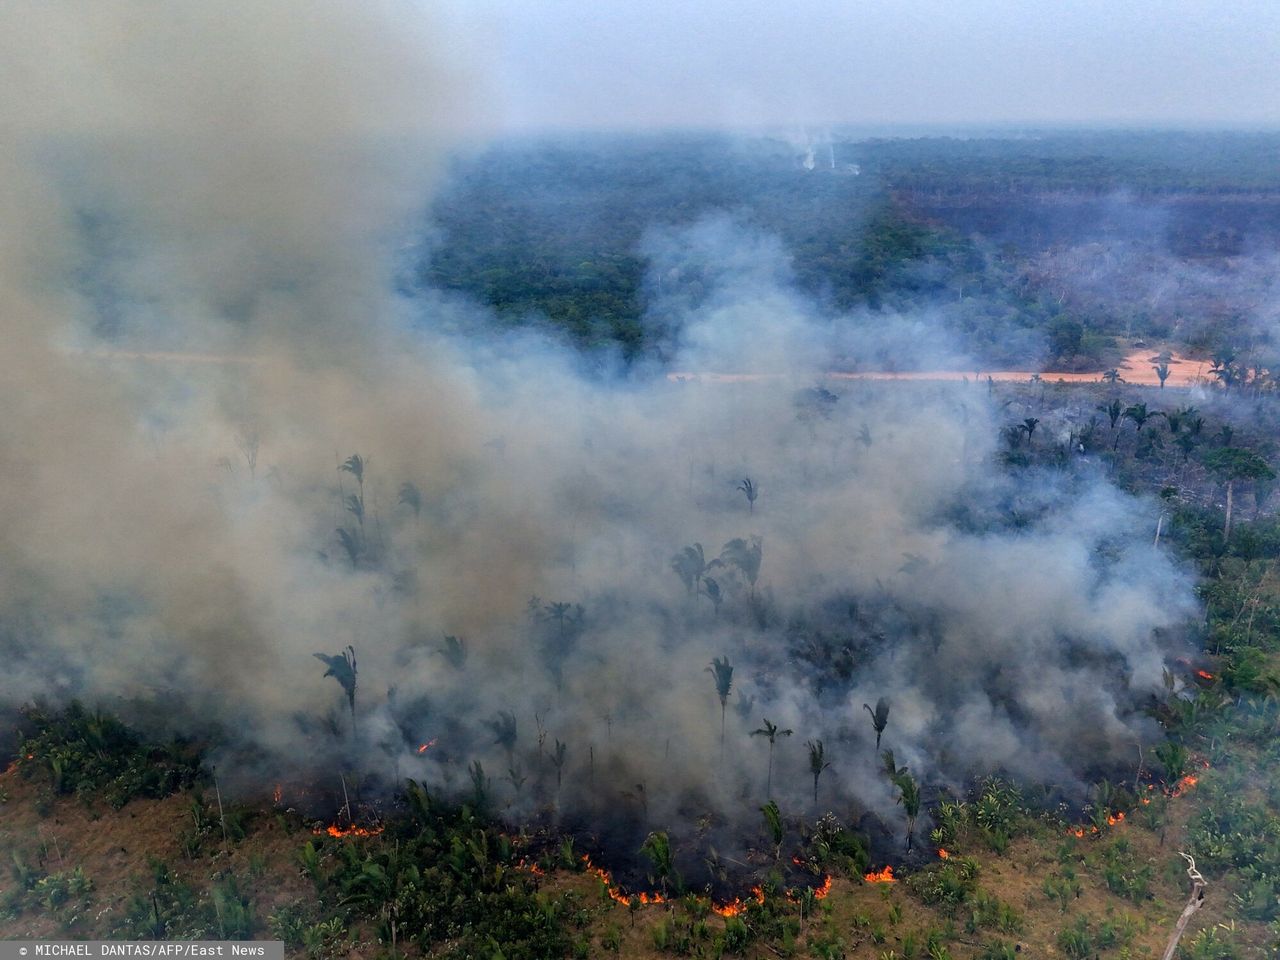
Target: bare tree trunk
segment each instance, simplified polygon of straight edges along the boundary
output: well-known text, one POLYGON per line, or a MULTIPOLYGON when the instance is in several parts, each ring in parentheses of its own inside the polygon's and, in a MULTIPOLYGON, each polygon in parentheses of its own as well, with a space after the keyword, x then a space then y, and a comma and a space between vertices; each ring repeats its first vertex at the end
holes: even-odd
POLYGON ((1228 543, 1230 535, 1232 523, 1233 505, 1233 494, 1234 480, 1229 480, 1227 484, 1227 493, 1226 512, 1224 530, 1224 545, 1228 543))
POLYGON ((1182 852, 1181 856, 1188 861, 1189 866, 1186 872, 1192 881, 1192 889, 1187 903, 1177 921, 1173 933, 1160 960, 1172 960, 1177 949, 1178 944, 1191 918, 1203 905, 1206 883, 1196 868, 1194 858, 1182 852))
POLYGON ((1204 884, 1196 882, 1193 887, 1190 897, 1179 918, 1161 960, 1171 960, 1174 956, 1181 937, 1190 919, 1202 906, 1204 897, 1204 884))
POLYGON ((223 806, 218 783, 215 772, 213 775, 213 780, 218 807, 222 834, 224 841, 224 848, 228 845, 228 837, 223 806))

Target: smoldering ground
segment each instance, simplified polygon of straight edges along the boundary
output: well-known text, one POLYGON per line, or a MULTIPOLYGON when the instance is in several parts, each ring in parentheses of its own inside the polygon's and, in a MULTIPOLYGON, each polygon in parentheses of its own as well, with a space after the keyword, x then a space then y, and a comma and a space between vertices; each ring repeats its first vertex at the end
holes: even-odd
POLYGON ((661 827, 689 835, 709 823, 747 843, 769 792, 788 813, 826 810, 899 822, 865 704, 891 704, 882 745, 934 791, 1000 771, 1078 796, 1094 771, 1117 768, 1158 732, 1140 706, 1159 686, 1169 639, 1193 606, 1187 578, 1149 544, 1155 508, 1122 494, 1084 467, 1010 477, 994 463, 998 418, 984 384, 816 386, 830 352, 873 355, 900 340, 900 329, 821 316, 790 285, 785 249, 724 219, 651 235, 645 249, 658 270, 698 263, 706 285, 697 300, 656 306, 682 312, 680 367, 782 373, 776 382, 672 383, 656 372, 581 377, 578 358, 534 335, 481 335, 457 317, 472 309, 436 296, 407 301, 392 293, 396 244, 422 204, 465 86, 402 38, 394 4, 358 13, 342 5, 184 6, 140 26, 132 3, 79 8, 25 5, 15 82, 6 85, 0 314, 4 326, 0 584, 4 703, 81 698, 208 738, 222 774, 246 791, 349 774, 371 791, 410 776, 454 795, 476 794, 509 819, 549 817, 607 837, 661 827), (353 705, 313 654, 336 656, 350 644, 358 660, 353 705), (830 761, 814 801, 805 742, 821 739, 830 761), (710 663, 726 656, 735 669, 723 721, 710 663), (43 45, 61 55, 42 67, 30 51, 43 45), (27 110, 38 89, 55 109, 27 110), (248 62, 253 83, 233 80, 248 62))

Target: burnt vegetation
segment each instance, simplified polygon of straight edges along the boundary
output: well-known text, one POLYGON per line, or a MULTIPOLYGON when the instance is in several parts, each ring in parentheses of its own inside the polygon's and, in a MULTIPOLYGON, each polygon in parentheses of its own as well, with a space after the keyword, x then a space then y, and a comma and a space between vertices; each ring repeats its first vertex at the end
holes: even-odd
MULTIPOLYGON (((392 449, 349 454, 303 481, 326 509, 307 529, 306 551, 326 580, 327 633, 281 669, 303 705, 281 720, 248 700, 208 724, 161 717, 143 692, 89 706, 53 696, 8 712, 3 804, 31 803, 38 839, 0 822, 14 865, 0 905, 0 928, 150 938, 283 938, 295 956, 554 957, 620 955, 1014 958, 1025 944, 1073 958, 1156 956, 1186 885, 1180 853, 1193 853, 1216 898, 1210 920, 1186 932, 1179 957, 1210 960, 1261 955, 1280 946, 1280 523, 1275 512, 1278 345, 1257 315, 1258 267, 1247 252, 1280 233, 1271 137, 1059 134, 1032 141, 836 140, 827 170, 801 171, 782 143, 767 143, 733 166, 716 139, 501 147, 461 165, 434 210, 440 239, 402 281, 476 298, 503 324, 546 327, 594 357, 617 349, 634 375, 677 354, 685 322, 717 294, 713 267, 651 272, 639 225, 677 229, 725 207, 778 236, 793 259, 789 280, 837 327, 855 312, 874 323, 941 303, 941 330, 984 363, 1042 370, 1024 380, 910 384, 832 381, 737 402, 732 427, 773 439, 767 450, 688 433, 659 469, 611 487, 599 478, 619 471, 614 423, 572 439, 584 452, 551 494, 517 470, 519 491, 555 502, 556 529, 544 554, 519 553, 531 522, 519 508, 500 518, 503 547, 464 569, 483 473, 508 473, 506 439, 493 440, 446 485, 408 474, 392 449), (104 886, 55 841, 71 803, 96 821, 167 802, 185 804, 170 842, 109 906, 104 886), (1120 359, 1146 349, 1159 385, 1127 384, 1120 359), (1185 268, 1195 276, 1163 300, 1138 280, 1185 268), (226 724, 225 716, 266 717, 270 738, 226 724), (355 595, 385 617, 334 613, 355 595), (466 585, 483 593, 484 615, 456 599, 466 585), (506 596, 497 587, 534 581, 547 592, 506 596), (1202 370, 1197 385, 1170 376, 1189 362, 1202 370), (1056 380, 1070 370, 1096 371, 1086 384, 1056 380), (689 501, 669 524, 661 514, 678 495, 689 501), (640 485, 660 476, 656 509, 640 485), (525 576, 532 555, 556 569, 525 576), (1159 242, 1140 239, 1155 217, 1159 242)), ((244 454, 254 486, 274 453, 255 433, 244 454)), ((518 464, 550 462, 565 449, 547 441, 518 464)), ((662 398, 696 408, 703 384, 662 398)))

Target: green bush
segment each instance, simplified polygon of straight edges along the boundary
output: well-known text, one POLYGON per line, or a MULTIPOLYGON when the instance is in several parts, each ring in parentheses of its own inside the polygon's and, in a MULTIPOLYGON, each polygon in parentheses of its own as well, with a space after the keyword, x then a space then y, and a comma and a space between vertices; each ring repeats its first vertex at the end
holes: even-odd
POLYGON ((145 746, 138 734, 115 717, 100 711, 91 712, 75 701, 58 713, 35 706, 24 711, 25 734, 18 751, 26 759, 21 768, 28 776, 40 769, 47 773, 55 794, 75 795, 87 801, 102 799, 117 810, 134 797, 164 797, 194 783, 199 769, 198 752, 180 742, 164 746, 145 746))
POLYGON ((974 895, 977 889, 978 864, 972 858, 953 857, 947 860, 934 864, 910 876, 906 882, 907 887, 925 903, 932 905, 958 905, 964 903, 974 895))

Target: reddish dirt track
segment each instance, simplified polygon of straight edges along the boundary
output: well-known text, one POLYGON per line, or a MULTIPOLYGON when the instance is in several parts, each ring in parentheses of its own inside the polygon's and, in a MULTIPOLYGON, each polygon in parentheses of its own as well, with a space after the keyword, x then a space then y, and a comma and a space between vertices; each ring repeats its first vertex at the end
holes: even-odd
MULTIPOLYGON (((1035 375, 1035 371, 998 371, 931 370, 902 372, 885 371, 829 372, 824 376, 831 380, 883 380, 958 381, 965 380, 1028 381, 1035 375)), ((1146 386, 1160 386, 1156 372, 1156 354, 1149 350, 1131 352, 1117 368, 1125 383, 1146 386)), ((1193 360, 1171 353, 1170 372, 1165 385, 1169 387, 1185 387, 1211 381, 1207 362, 1193 360)), ((730 373, 677 371, 668 374, 668 379, 681 382, 745 382, 786 379, 786 375, 771 373, 730 373)), ((1038 373, 1044 382, 1092 383, 1101 382, 1103 371, 1080 373, 1043 371, 1038 373)))

